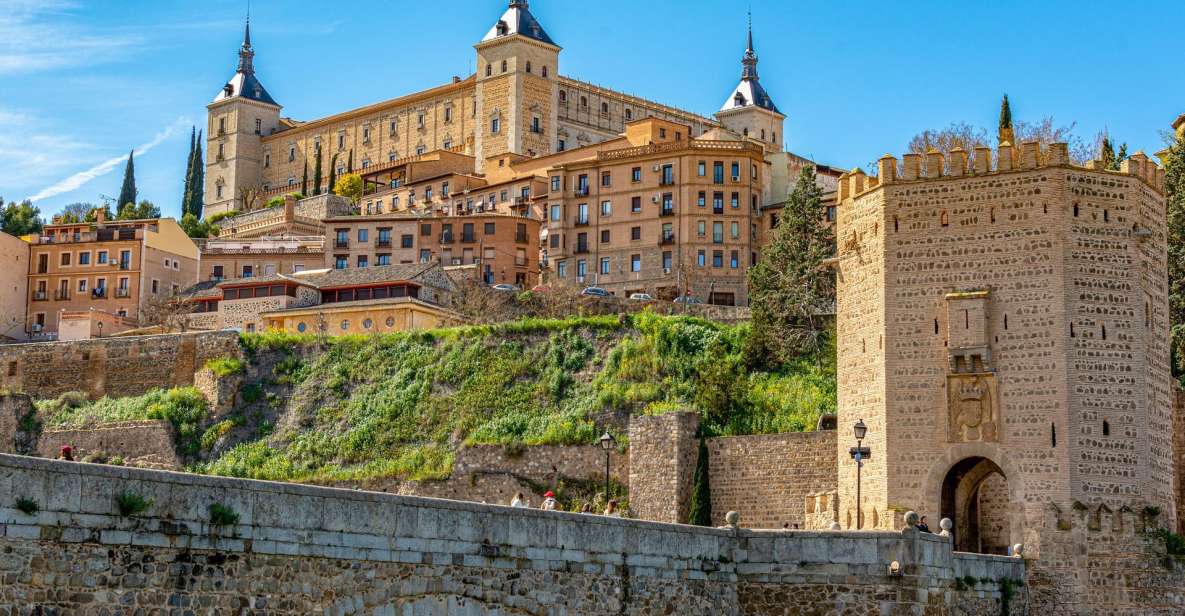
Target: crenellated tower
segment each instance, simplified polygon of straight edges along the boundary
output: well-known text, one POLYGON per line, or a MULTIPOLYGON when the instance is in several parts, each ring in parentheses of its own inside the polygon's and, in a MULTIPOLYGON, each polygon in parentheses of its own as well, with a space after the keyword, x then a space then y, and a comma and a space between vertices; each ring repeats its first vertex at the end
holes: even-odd
POLYGON ((717 120, 727 129, 760 142, 766 147, 767 152, 780 152, 783 148, 783 130, 785 115, 780 112, 769 95, 760 83, 757 66, 759 58, 754 50, 751 15, 748 30, 747 47, 742 59, 742 73, 741 80, 716 114, 717 120))
POLYGON ((241 188, 256 188, 261 184, 263 161, 262 137, 273 133, 278 129, 281 107, 270 95, 256 77, 253 64, 254 52, 251 43, 249 18, 247 19, 236 73, 223 87, 208 107, 204 212, 206 216, 232 210, 243 210, 245 206, 241 188))
POLYGON ((559 47, 550 37, 531 13, 527 1, 512 1, 499 20, 475 47, 477 54, 475 152, 479 172, 487 159, 507 153, 529 156, 545 155, 555 150, 557 112, 559 47))

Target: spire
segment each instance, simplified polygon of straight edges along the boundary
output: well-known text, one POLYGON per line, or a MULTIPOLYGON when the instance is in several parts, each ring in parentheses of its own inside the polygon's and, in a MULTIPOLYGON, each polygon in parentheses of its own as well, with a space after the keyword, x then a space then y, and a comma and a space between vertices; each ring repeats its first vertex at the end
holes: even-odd
POLYGON ((245 27, 243 42, 239 52, 239 63, 237 71, 249 75, 254 73, 253 62, 254 53, 251 46, 250 35, 250 23, 248 14, 245 27))
POLYGON ((753 43, 751 10, 748 16, 748 32, 747 47, 742 60, 743 69, 742 76, 742 80, 758 80, 757 68, 758 58, 755 52, 753 43))

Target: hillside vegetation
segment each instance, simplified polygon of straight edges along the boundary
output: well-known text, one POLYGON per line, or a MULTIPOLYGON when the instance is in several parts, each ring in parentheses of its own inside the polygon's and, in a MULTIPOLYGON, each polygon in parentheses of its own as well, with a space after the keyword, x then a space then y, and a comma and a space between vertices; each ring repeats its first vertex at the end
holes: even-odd
POLYGON ((172 420, 196 471, 215 474, 266 479, 316 481, 353 480, 383 476, 429 479, 449 476, 456 447, 469 444, 536 445, 543 444, 591 444, 607 429, 624 444, 627 415, 693 409, 701 413, 704 433, 720 435, 812 430, 820 414, 835 411, 834 353, 825 361, 809 358, 771 372, 750 369, 746 363, 748 325, 724 325, 700 319, 642 313, 628 317, 588 317, 553 320, 530 319, 501 324, 384 335, 325 338, 269 333, 243 335, 242 343, 248 359, 239 407, 228 417, 212 423, 201 397, 195 402, 187 389, 151 392, 140 397, 75 404, 43 403, 51 424, 154 417, 172 420))

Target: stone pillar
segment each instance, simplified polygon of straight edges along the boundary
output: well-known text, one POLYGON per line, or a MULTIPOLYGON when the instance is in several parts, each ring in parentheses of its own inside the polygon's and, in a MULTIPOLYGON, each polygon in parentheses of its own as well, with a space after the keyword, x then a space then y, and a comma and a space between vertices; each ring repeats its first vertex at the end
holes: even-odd
POLYGON ((655 416, 635 416, 631 421, 629 434, 630 444, 630 509, 634 518, 673 523, 687 523, 694 473, 698 458, 698 443, 696 439, 699 417, 695 412, 678 412, 655 416))

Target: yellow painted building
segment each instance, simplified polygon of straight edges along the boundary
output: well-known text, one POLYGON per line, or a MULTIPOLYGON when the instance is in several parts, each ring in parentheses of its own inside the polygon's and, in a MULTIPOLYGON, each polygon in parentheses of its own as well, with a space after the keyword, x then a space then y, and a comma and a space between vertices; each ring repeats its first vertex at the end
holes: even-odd
POLYGON ((400 297, 377 300, 358 301, 291 309, 262 313, 267 329, 284 331, 292 333, 315 333, 322 332, 328 335, 373 334, 428 329, 460 324, 463 320, 460 315, 435 304, 429 303, 413 297, 400 297))

